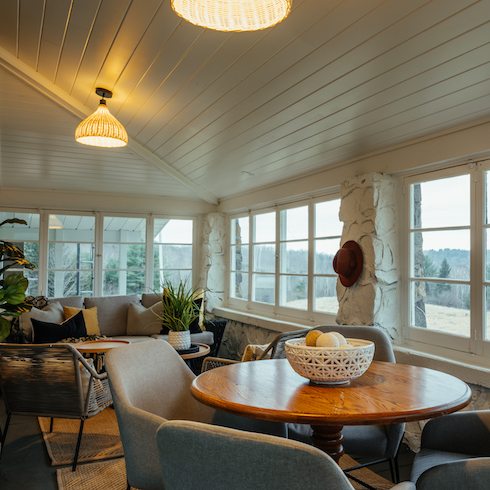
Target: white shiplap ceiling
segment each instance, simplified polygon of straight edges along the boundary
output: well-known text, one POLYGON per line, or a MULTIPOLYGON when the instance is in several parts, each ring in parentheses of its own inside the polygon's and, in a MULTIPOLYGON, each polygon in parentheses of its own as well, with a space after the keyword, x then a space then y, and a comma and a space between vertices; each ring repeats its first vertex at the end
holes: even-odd
POLYGON ((133 194, 204 199, 209 202, 289 179, 369 152, 490 116, 490 0, 294 0, 290 17, 272 29, 251 33, 222 33, 193 26, 174 14, 167 0, 0 0, 0 121, 1 139, 0 186, 133 194), (96 86, 115 92, 107 106, 126 128, 131 139, 129 148, 104 150, 78 145, 72 136, 79 121, 97 108, 96 86))

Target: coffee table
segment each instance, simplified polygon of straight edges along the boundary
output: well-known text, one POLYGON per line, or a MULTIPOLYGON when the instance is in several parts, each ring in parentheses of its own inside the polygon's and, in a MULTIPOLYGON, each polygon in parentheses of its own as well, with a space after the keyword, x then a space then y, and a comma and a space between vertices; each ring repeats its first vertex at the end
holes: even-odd
POLYGON ((373 362, 365 374, 346 385, 328 386, 316 385, 294 372, 286 358, 229 364, 203 373, 193 381, 191 389, 193 396, 202 403, 227 412, 259 419, 284 422, 310 424, 313 430, 312 441, 315 446, 323 450, 338 462, 344 451, 342 445, 342 429, 344 425, 373 425, 406 422, 431 418, 457 411, 468 405, 471 399, 471 390, 464 382, 450 375, 422 367, 382 362, 373 362))

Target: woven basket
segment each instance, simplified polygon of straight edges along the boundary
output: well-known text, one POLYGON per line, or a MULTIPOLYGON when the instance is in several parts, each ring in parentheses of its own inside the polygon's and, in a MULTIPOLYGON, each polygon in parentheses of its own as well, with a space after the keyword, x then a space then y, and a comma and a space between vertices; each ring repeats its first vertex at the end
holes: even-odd
POLYGON ((313 383, 332 385, 348 383, 352 379, 359 377, 368 369, 373 359, 375 347, 374 342, 358 339, 346 339, 351 347, 339 348, 315 347, 306 346, 304 338, 292 339, 285 342, 286 357, 294 370, 300 375, 308 379, 313 383))

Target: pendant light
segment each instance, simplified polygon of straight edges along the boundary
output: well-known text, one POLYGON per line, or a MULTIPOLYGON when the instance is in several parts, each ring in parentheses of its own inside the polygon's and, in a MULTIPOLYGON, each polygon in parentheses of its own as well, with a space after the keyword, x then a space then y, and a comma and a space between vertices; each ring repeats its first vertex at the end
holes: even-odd
POLYGON ((93 146, 114 148, 126 146, 128 142, 128 136, 126 131, 120 122, 115 117, 111 115, 104 99, 112 97, 112 92, 102 88, 97 88, 96 92, 101 98, 97 111, 80 123, 76 130, 75 135, 76 141, 82 144, 93 146))
POLYGON ((55 215, 49 215, 49 220, 48 225, 49 229, 62 229, 63 227, 63 225, 59 218, 55 215))
POLYGON ((214 30, 235 32, 248 31, 254 31, 268 28, 284 20, 289 14, 291 10, 292 0, 171 0, 171 6, 177 14, 193 24, 214 30))

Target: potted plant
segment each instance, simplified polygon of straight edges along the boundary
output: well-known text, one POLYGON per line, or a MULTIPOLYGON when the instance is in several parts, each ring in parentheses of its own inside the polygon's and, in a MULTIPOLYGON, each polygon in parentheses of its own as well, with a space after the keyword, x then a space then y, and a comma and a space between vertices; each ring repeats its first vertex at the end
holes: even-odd
POLYGON ((193 322, 199 315, 199 308, 194 299, 199 288, 197 286, 192 288, 188 287, 186 282, 180 281, 178 285, 174 286, 170 280, 166 279, 162 285, 163 291, 159 296, 163 306, 163 310, 162 314, 154 313, 162 321, 162 333, 168 332, 168 342, 177 350, 182 350, 189 349, 191 345, 189 328, 193 322))
MULTIPOLYGON (((10 242, 0 240, 0 264, 3 266, 0 269, 0 340, 7 338, 10 333, 11 325, 9 319, 15 318, 19 316, 23 313, 31 310, 32 306, 25 301, 25 295, 28 285, 28 279, 20 272, 11 273, 5 276, 5 272, 14 265, 25 267, 32 269, 35 267, 25 257, 23 251, 10 242)), ((0 223, 0 227, 6 224, 14 223, 27 225, 27 221, 16 219, 9 219, 0 223)))

